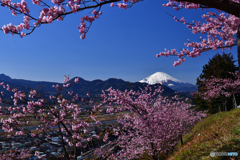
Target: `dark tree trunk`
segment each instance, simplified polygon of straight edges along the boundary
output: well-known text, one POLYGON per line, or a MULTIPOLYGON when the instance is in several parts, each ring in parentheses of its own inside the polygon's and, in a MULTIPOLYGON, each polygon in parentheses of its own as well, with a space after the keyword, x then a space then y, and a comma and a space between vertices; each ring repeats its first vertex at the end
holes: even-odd
POLYGON ((77 150, 76 143, 74 143, 74 160, 77 160, 77 150))
POLYGON ((181 145, 183 145, 183 142, 182 135, 180 135, 181 145))
POLYGON ((237 107, 236 99, 234 93, 233 95, 233 109, 236 109, 237 107))
MULTIPOLYGON (((239 68, 238 69, 240 74, 240 21, 239 19, 239 23, 237 35, 237 45, 238 59, 238 66, 239 68)), ((240 16, 239 15, 239 17, 240 17, 240 16)))
POLYGON ((225 100, 225 106, 224 104, 225 108, 225 113, 227 111, 227 107, 226 106, 227 102, 225 100))
POLYGON ((227 109, 226 107, 227 101, 226 96, 225 99, 223 102, 223 111, 225 111, 226 113, 227 109))
POLYGON ((239 6, 240 4, 229 0, 177 0, 180 2, 188 2, 198 4, 200 4, 210 8, 214 8, 219 9, 226 12, 236 16, 239 16, 239 11, 240 13, 239 8, 240 8, 239 6))

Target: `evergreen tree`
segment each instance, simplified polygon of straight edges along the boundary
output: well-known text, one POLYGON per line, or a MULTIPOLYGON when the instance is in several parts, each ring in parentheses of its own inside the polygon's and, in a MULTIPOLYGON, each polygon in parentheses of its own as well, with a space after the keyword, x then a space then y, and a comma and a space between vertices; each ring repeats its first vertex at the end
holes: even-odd
MULTIPOLYGON (((233 57, 232 53, 227 54, 223 52, 221 56, 218 52, 211 60, 210 58, 208 64, 204 65, 203 68, 202 72, 198 78, 197 79, 197 83, 195 84, 199 85, 198 90, 199 93, 202 93, 206 91, 204 86, 200 80, 204 81, 206 79, 210 79, 212 75, 213 76, 217 78, 233 78, 233 76, 228 72, 234 72, 238 70, 238 68, 234 63, 236 62, 233 57)), ((211 101, 203 100, 203 99, 199 94, 194 96, 193 101, 196 106, 199 110, 205 110, 207 109, 209 113, 216 113, 219 111, 223 111, 222 106, 222 100, 226 98, 224 97, 220 97, 211 101)), ((227 99, 227 110, 228 110, 232 109, 232 103, 230 98, 228 101, 227 99)))

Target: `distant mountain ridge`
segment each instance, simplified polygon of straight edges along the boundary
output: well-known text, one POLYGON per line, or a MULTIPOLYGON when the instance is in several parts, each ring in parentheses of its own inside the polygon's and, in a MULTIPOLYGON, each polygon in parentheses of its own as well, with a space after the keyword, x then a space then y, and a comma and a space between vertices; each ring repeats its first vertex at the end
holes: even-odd
POLYGON ((1 80, 6 81, 11 81, 12 79, 8 76, 7 76, 4 74, 0 74, 1 80))
POLYGON ((152 85, 159 83, 164 85, 178 92, 193 92, 198 90, 198 87, 199 86, 184 82, 183 82, 171 76, 166 73, 162 72, 157 72, 153 74, 144 79, 139 81, 141 83, 146 83, 152 85))
MULTIPOLYGON (((133 83, 128 82, 121 79, 111 78, 107 80, 103 81, 104 80, 95 80, 91 81, 83 80, 85 79, 79 77, 79 83, 74 84, 68 88, 67 87, 67 91, 74 91, 74 93, 78 93, 81 97, 84 97, 89 92, 91 96, 96 97, 100 97, 100 94, 102 94, 102 90, 105 90, 111 87, 114 89, 118 89, 122 91, 133 89, 135 91, 139 90, 139 87, 142 88, 146 87, 149 84, 137 82, 133 83)), ((16 87, 21 91, 25 92, 29 92, 29 91, 28 87, 32 89, 37 89, 37 86, 42 86, 44 87, 43 92, 44 92, 46 97, 56 92, 56 88, 51 87, 55 84, 57 84, 61 87, 62 83, 49 82, 43 81, 33 81, 21 79, 13 79, 3 74, 0 74, 0 82, 3 82, 10 85, 11 88, 16 87)), ((166 86, 161 86, 164 90, 162 94, 165 96, 168 95, 174 95, 175 91, 170 88, 166 86)), ((10 92, 4 92, 5 97, 9 97, 13 94, 10 92)), ((63 92, 63 96, 68 97, 70 96, 67 93, 63 92)), ((5 89, 3 89, 0 85, 0 91, 5 91, 5 89)), ((73 81, 75 77, 69 81, 73 81)), ((156 84, 152 86, 156 86, 159 84, 156 84)))

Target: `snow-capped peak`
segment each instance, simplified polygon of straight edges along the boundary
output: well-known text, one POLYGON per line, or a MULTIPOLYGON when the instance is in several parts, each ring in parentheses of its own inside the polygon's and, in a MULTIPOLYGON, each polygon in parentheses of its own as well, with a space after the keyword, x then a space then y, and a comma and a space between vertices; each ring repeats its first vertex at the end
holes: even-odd
POLYGON ((183 83, 185 83, 181 81, 177 79, 176 79, 169 75, 163 72, 157 72, 144 79, 138 82, 145 83, 147 83, 151 85, 157 84, 158 83, 162 84, 164 81, 164 83, 169 81, 169 80, 174 82, 183 83))

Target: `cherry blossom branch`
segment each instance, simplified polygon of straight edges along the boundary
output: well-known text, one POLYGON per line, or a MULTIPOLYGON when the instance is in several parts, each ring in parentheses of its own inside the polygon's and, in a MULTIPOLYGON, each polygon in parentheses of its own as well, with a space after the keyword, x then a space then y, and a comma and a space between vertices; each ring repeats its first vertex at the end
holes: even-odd
POLYGON ((173 0, 169 0, 169 2, 163 6, 170 7, 171 7, 177 10, 182 9, 180 8, 190 9, 194 9, 203 8, 204 5, 205 7, 206 8, 215 8, 219 10, 221 10, 236 16, 237 17, 239 16, 240 12, 239 10, 240 6, 239 1, 237 0, 179 0, 175 1, 173 0))
MULTIPOLYGON (((40 16, 39 18, 35 18, 31 15, 30 14, 30 10, 27 5, 27 3, 23 0, 19 3, 14 3, 10 1, 12 0, 1 0, 0 3, 2 7, 7 7, 11 10, 13 10, 12 13, 15 17, 16 16, 20 14, 26 15, 25 16, 22 24, 16 25, 17 26, 11 24, 11 23, 6 26, 6 25, 3 26, 1 30, 6 34, 11 33, 12 35, 17 34, 21 37, 29 35, 38 27, 39 27, 43 24, 47 24, 51 23, 56 20, 63 20, 64 17, 71 14, 81 11, 89 9, 94 9, 98 8, 98 11, 93 11, 94 16, 89 17, 85 15, 82 19, 81 21, 81 25, 79 27, 79 31, 81 35, 81 38, 84 39, 86 34, 88 31, 93 21, 99 17, 102 13, 99 9, 104 5, 111 4, 112 7, 114 2, 118 2, 121 0, 111 0, 107 1, 103 0, 96 1, 96 0, 92 1, 80 0, 71 0, 64 3, 65 0, 55 0, 51 2, 55 5, 52 7, 45 2, 40 0, 32 0, 33 4, 36 5, 40 6, 41 5, 47 7, 48 8, 43 8, 40 12, 40 16), (88 21, 89 22, 89 26, 87 28, 84 21, 88 21), (30 20, 34 20, 35 21, 32 26, 30 24, 30 20), (29 31, 25 33, 21 31, 24 29, 29 30, 29 31), (69 7, 70 11, 66 11, 69 7), (80 7, 83 6, 85 7, 80 7)), ((121 8, 125 9, 130 7, 134 4, 143 0, 124 0, 123 3, 118 3, 118 7, 121 8)))
MULTIPOLYGON (((236 36, 238 27, 239 19, 239 18, 229 14, 221 13, 217 14, 212 12, 208 12, 208 13, 203 15, 202 18, 204 18, 206 22, 207 23, 203 23, 199 21, 191 23, 186 23, 184 18, 183 16, 180 20, 173 16, 169 14, 171 16, 178 22, 180 22, 186 25, 192 32, 194 34, 198 33, 203 34, 207 34, 207 38, 202 38, 200 35, 200 43, 198 42, 191 42, 187 39, 188 43, 183 44, 188 48, 183 48, 180 52, 177 52, 176 49, 171 49, 171 51, 165 49, 165 51, 160 53, 156 55, 156 57, 165 56, 167 57, 171 55, 178 56, 179 60, 174 62, 173 66, 176 66, 181 64, 181 62, 185 62, 185 57, 187 56, 193 58, 201 55, 201 53, 211 50, 213 50, 222 49, 223 51, 228 48, 230 49, 234 46, 237 45, 237 38, 236 36), (189 49, 190 48, 192 48, 192 51, 189 49)), ((173 7, 174 3, 172 1, 172 4, 168 4, 164 6, 169 6, 173 7)), ((197 8, 199 6, 197 5, 193 5, 197 8)), ((186 7, 183 4, 182 8, 186 7)))

